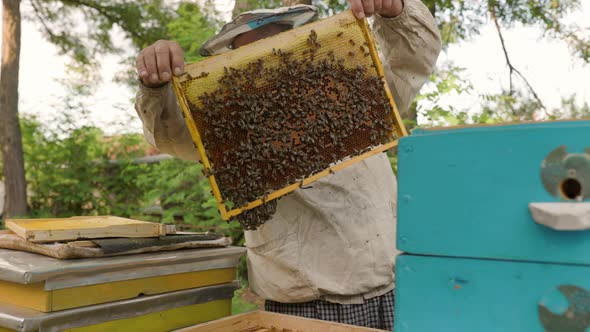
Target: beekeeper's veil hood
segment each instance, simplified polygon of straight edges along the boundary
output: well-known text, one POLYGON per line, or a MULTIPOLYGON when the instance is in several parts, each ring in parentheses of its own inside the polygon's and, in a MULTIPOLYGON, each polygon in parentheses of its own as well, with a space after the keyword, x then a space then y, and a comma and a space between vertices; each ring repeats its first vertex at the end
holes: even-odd
POLYGON ((261 27, 270 23, 276 23, 290 26, 292 28, 300 26, 318 19, 319 11, 317 7, 308 5, 297 5, 295 6, 278 8, 276 9, 262 9, 245 12, 237 16, 234 20, 229 23, 225 24, 219 33, 204 43, 199 52, 203 56, 209 56, 219 54, 231 50, 232 43, 237 36, 244 33, 261 27))

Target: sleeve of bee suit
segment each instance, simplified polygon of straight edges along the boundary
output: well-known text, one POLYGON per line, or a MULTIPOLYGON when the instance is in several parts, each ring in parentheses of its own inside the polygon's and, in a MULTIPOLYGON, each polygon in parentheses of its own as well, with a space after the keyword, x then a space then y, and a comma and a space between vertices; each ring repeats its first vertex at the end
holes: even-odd
POLYGON ((170 83, 160 88, 149 88, 139 83, 139 90, 136 96, 135 108, 143 124, 144 136, 149 143, 160 151, 182 159, 195 161, 199 161, 199 156, 187 127, 171 85, 170 83))
POLYGON ((419 0, 404 0, 404 7, 402 13, 394 18, 386 18, 376 15, 373 28, 382 52, 385 75, 397 106, 403 118, 407 118, 409 107, 422 86, 428 79, 433 70, 442 47, 440 34, 435 20, 426 6, 419 0))

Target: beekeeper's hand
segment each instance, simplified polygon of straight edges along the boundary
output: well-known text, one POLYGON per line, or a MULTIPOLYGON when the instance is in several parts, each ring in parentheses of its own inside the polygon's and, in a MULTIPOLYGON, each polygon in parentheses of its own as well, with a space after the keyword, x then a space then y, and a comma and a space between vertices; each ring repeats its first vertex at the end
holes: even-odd
POLYGON ((354 14, 358 19, 362 19, 366 17, 369 17, 376 13, 383 17, 392 18, 397 16, 401 14, 404 5, 403 0, 349 0, 352 10, 354 14))
POLYGON ((141 81, 145 86, 153 88, 160 87, 164 85, 171 80, 172 75, 178 76, 184 73, 184 53, 181 47, 174 41, 160 40, 140 51, 136 59, 136 64, 137 72, 141 81))

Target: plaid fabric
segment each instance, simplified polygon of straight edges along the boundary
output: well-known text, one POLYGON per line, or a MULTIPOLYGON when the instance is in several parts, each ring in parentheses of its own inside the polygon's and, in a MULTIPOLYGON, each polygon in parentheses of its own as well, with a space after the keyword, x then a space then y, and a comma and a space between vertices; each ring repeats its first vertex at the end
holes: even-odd
POLYGON ((301 303, 283 303, 267 300, 265 302, 265 310, 272 312, 341 323, 372 328, 381 329, 389 331, 393 331, 394 314, 394 292, 393 290, 385 294, 367 300, 362 304, 341 304, 318 300, 301 303))

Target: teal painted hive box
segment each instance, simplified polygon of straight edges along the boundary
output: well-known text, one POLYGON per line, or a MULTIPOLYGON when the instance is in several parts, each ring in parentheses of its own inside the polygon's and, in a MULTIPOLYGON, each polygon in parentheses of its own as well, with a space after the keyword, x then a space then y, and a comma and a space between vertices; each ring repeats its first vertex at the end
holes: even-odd
POLYGON ((396 331, 590 331, 590 120, 419 131, 400 140, 398 168, 398 249, 406 254, 398 257, 396 268, 396 331))

